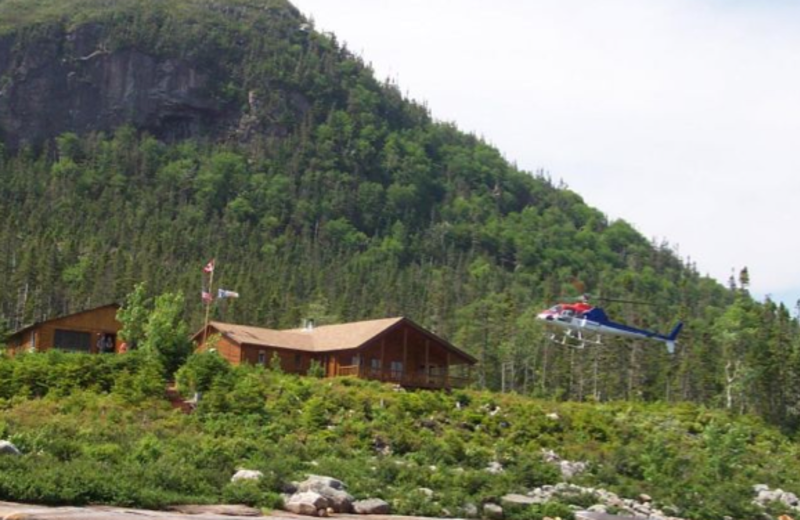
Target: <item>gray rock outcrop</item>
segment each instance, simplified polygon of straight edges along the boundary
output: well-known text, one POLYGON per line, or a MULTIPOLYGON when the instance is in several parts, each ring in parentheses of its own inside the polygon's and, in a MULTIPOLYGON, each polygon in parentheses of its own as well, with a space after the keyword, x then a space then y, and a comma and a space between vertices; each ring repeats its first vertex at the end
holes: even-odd
POLYGON ((526 495, 531 499, 531 503, 545 503, 551 501, 570 503, 570 497, 582 497, 590 496, 594 497, 595 503, 580 514, 576 513, 576 518, 580 517, 586 520, 610 520, 615 515, 608 515, 608 511, 612 508, 624 517, 644 517, 653 520, 665 520, 673 517, 653 505, 649 496, 641 495, 639 500, 624 498, 604 489, 584 487, 566 483, 544 486, 532 490, 526 495), (641 498, 647 498, 646 502, 641 498))
POLYGON ((196 137, 235 139, 245 141, 258 134, 281 136, 288 134, 289 129, 278 124, 273 113, 280 104, 299 117, 308 111, 310 104, 300 93, 275 89, 258 95, 252 91, 245 100, 222 92, 221 86, 236 79, 219 80, 227 71, 208 50, 205 55, 189 58, 163 55, 148 47, 148 42, 112 48, 107 44, 111 28, 98 23, 85 23, 74 27, 55 28, 34 38, 11 34, 0 37, 0 141, 13 151, 25 145, 37 146, 66 132, 81 134, 102 131, 108 133, 125 124, 146 131, 161 140, 172 141, 196 137), (260 102, 262 97, 281 101, 273 106, 260 102))
POLYGON ((759 484, 752 487, 756 495, 753 501, 754 504, 765 508, 771 503, 779 503, 790 508, 797 513, 800 513, 800 500, 796 494, 791 492, 785 491, 781 489, 770 489, 766 484, 759 484))

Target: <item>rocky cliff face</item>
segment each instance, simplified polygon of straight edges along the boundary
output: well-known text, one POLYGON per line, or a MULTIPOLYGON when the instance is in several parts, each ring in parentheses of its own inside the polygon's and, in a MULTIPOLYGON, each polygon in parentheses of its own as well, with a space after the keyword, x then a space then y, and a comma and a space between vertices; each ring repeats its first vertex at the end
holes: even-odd
POLYGON ((17 35, 0 38, 0 138, 11 150, 26 144, 37 145, 64 132, 111 131, 122 124, 131 124, 164 140, 172 140, 204 135, 217 136, 238 127, 241 117, 238 108, 222 102, 214 95, 209 74, 193 64, 178 58, 153 56, 135 49, 107 50, 103 43, 103 27, 98 25, 84 25, 71 32, 57 32, 23 43, 17 35))

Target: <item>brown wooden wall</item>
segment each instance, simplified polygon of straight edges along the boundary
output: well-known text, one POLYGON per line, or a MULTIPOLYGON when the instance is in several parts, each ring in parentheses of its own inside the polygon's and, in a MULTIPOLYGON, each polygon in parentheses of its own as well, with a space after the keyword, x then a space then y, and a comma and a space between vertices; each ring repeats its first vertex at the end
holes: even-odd
POLYGON ((98 340, 107 333, 115 336, 113 347, 114 352, 118 352, 121 342, 118 333, 122 326, 116 319, 117 306, 107 306, 92 310, 52 320, 38 324, 28 331, 24 332, 17 337, 12 337, 11 346, 14 351, 19 352, 30 349, 34 344, 36 350, 41 352, 54 349, 55 331, 60 330, 88 333, 90 334, 90 353, 98 353, 98 340))
POLYGON ((465 362, 452 353, 448 360, 448 349, 411 326, 405 324, 374 340, 361 349, 361 366, 367 368, 373 367, 372 360, 376 360, 386 375, 390 371, 392 362, 399 362, 403 364, 403 373, 408 374, 424 373, 426 365, 434 370, 447 370, 448 365, 465 362))
POLYGON ((305 374, 307 371, 314 356, 309 353, 284 349, 245 344, 241 345, 220 334, 216 329, 209 325, 208 336, 208 346, 202 343, 202 336, 195 340, 198 345, 196 349, 199 353, 213 347, 224 358, 233 365, 239 365, 243 363, 259 364, 259 355, 263 353, 264 366, 270 366, 272 358, 275 353, 279 356, 282 370, 287 373, 305 374))
POLYGON ((38 340, 35 336, 38 329, 31 329, 11 337, 8 341, 9 352, 13 355, 24 352, 30 351, 34 344, 38 343, 38 340))
POLYGON ((236 365, 240 364, 241 360, 241 349, 238 344, 223 336, 219 335, 218 331, 209 326, 208 337, 208 344, 202 343, 202 335, 197 343, 201 343, 196 350, 200 352, 206 351, 209 347, 214 349, 231 364, 236 365))
POLYGON ((252 364, 259 364, 259 355, 263 353, 264 366, 270 367, 273 355, 277 354, 280 360, 281 370, 286 373, 305 374, 310 366, 311 361, 313 357, 311 353, 290 350, 286 349, 249 345, 242 345, 242 361, 252 364))

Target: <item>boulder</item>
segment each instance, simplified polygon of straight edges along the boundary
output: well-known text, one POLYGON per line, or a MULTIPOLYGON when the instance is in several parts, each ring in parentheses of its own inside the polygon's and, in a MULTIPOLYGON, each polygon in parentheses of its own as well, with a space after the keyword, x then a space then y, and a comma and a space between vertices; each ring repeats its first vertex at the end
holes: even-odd
POLYGON ((561 460, 558 464, 562 477, 566 480, 573 478, 573 477, 582 473, 586 470, 587 466, 585 462, 580 461, 574 462, 573 461, 561 460))
POLYGON ((782 498, 783 492, 782 490, 771 490, 767 489, 765 490, 759 491, 756 500, 759 504, 765 505, 770 502, 777 502, 782 498))
POLYGON ((433 498, 434 494, 434 492, 431 488, 419 487, 421 488, 417 488, 417 492, 418 492, 424 495, 429 499, 433 498))
POLYGON ((262 471, 254 470, 241 469, 236 472, 231 479, 231 482, 246 481, 252 480, 256 481, 264 477, 262 471))
POLYGON ((389 504, 385 501, 380 499, 373 498, 371 499, 357 501, 352 504, 355 513, 368 515, 373 514, 380 514, 384 515, 389 514, 390 508, 389 504))
POLYGON ((556 463, 561 461, 561 457, 552 450, 542 449, 542 457, 545 462, 552 463, 556 463))
POLYGON ((14 455, 18 456, 22 454, 11 442, 3 440, 4 441, 0 441, 0 455, 14 455))
POLYGON ((493 474, 498 474, 503 472, 504 470, 503 466, 500 462, 496 461, 491 461, 485 469, 485 471, 486 471, 493 474))
POLYGON ((318 516, 320 511, 325 510, 329 505, 328 499, 316 492, 312 491, 306 491, 292 495, 285 504, 285 509, 290 512, 301 515, 312 516, 318 516))
POLYGON ((488 503, 483 505, 483 512, 484 516, 489 520, 502 520, 504 515, 503 508, 499 505, 491 503, 488 503))
POLYGON ((479 513, 478 509, 476 505, 472 503, 466 503, 461 510, 463 517, 471 519, 479 518, 479 513))
POLYGON ((514 505, 519 506, 525 506, 542 503, 542 499, 519 494, 507 494, 501 498, 501 504, 504 506, 514 505))
POLYGON ((347 513, 351 512, 354 499, 350 494, 345 491, 328 488, 318 491, 322 496, 328 499, 330 508, 336 513, 347 513))
POLYGON ((345 490, 346 487, 342 481, 331 477, 326 476, 314 475, 313 474, 307 476, 306 480, 296 484, 298 491, 314 491, 318 488, 323 487, 328 487, 339 490, 345 490))
POLYGON ((349 513, 352 509, 353 497, 345 491, 345 486, 343 482, 331 477, 315 475, 309 475, 306 480, 297 484, 297 489, 299 493, 311 491, 319 494, 328 500, 328 507, 332 508, 335 513, 349 513))
POLYGON ((793 507, 798 506, 799 502, 798 497, 794 493, 788 492, 784 492, 781 498, 781 502, 786 505, 793 507))

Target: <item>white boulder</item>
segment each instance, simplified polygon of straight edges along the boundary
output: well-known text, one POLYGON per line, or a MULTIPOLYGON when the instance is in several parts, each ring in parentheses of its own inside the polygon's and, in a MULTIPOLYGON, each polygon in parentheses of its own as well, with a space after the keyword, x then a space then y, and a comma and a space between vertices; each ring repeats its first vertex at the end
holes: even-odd
POLYGON ((231 479, 231 482, 248 481, 256 481, 264 477, 262 471, 254 470, 241 469, 236 472, 231 479))
POLYGON ((4 441, 0 441, 0 455, 14 455, 18 456, 22 454, 15 445, 8 441, 2 440, 4 441))
POLYGON ((390 508, 389 504, 383 500, 374 498, 365 500, 357 501, 352 504, 354 512, 358 514, 363 514, 367 515, 374 514, 380 514, 384 515, 389 514, 390 508))

